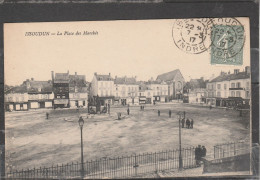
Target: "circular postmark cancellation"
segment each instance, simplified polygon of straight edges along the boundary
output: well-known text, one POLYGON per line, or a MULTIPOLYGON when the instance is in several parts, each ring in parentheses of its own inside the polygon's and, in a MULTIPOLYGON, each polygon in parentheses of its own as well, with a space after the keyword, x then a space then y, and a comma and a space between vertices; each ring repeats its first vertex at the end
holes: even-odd
POLYGON ((195 19, 180 19, 175 22, 172 29, 172 34, 173 40, 176 46, 180 49, 187 53, 194 54, 198 54, 208 50, 211 45, 212 41, 211 40, 211 30, 213 26, 213 22, 212 19, 208 18, 199 18, 195 19))
POLYGON ((242 64, 243 60, 243 50, 245 39, 244 31, 244 27, 237 19, 233 18, 216 18, 212 20, 213 22, 213 26, 211 34, 212 34, 211 39, 212 43, 211 50, 211 63, 218 64, 235 64, 239 65, 242 64))

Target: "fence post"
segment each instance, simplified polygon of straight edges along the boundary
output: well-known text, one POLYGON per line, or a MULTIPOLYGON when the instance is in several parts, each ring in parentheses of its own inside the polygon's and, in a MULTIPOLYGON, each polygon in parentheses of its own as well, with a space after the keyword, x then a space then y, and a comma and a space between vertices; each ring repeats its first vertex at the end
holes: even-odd
POLYGON ((137 161, 136 157, 137 159, 136 154, 135 152, 134 161, 134 166, 133 166, 135 170, 135 176, 137 176, 137 169, 138 167, 137 161))
POLYGON ((236 143, 234 141, 234 155, 236 155, 236 143))

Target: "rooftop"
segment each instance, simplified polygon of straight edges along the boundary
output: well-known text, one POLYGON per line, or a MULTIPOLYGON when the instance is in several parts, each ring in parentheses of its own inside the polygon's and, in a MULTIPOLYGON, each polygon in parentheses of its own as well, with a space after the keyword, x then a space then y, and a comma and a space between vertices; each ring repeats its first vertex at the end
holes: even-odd
POLYGON ((124 76, 126 77, 116 77, 114 81, 115 84, 125 84, 132 85, 137 84, 136 79, 133 77, 129 77, 131 78, 124 76))
POLYGON ((227 81, 241 79, 246 79, 250 78, 250 74, 246 72, 239 72, 236 74, 223 74, 211 80, 210 82, 216 82, 227 81))
POLYGON ((158 75, 156 81, 170 81, 174 79, 178 72, 179 73, 181 72, 179 71, 181 70, 177 69, 166 73, 164 73, 160 75, 158 75))

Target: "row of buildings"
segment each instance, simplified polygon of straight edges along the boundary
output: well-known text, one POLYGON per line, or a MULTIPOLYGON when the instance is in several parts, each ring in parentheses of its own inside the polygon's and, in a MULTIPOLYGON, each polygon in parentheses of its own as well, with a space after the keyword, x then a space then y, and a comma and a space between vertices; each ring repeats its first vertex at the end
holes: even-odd
POLYGON ((36 81, 33 79, 24 81, 22 85, 5 89, 5 108, 7 111, 18 110, 23 110, 43 108, 65 108, 88 107, 88 105, 95 106, 98 101, 101 106, 104 106, 108 104, 133 105, 146 104, 150 104, 158 102, 167 102, 174 99, 182 99, 183 88, 185 81, 179 69, 159 75, 156 80, 151 79, 147 82, 141 81, 137 81, 135 77, 117 77, 113 78, 110 73, 107 75, 103 75, 94 73, 93 80, 88 84, 84 75, 78 75, 76 72, 73 76, 68 73, 52 73, 51 75, 52 79, 48 81, 36 81))
POLYGON ((233 73, 229 72, 221 72, 219 76, 212 78, 208 80, 204 80, 203 78, 199 79, 191 79, 190 82, 187 82, 184 87, 184 102, 189 103, 201 103, 214 106, 229 107, 234 107, 249 108, 250 104, 251 91, 250 68, 248 65, 241 73, 238 69, 234 69, 233 73))
POLYGON ((69 72, 65 73, 56 73, 54 76, 54 72, 51 73, 52 80, 46 81, 37 81, 32 78, 25 81, 20 86, 5 88, 5 110, 9 111, 16 110, 16 111, 23 110, 45 108, 66 108, 86 107, 88 102, 88 83, 87 83, 84 75, 77 75, 77 73, 70 75, 69 72))
POLYGON ((197 103, 215 106, 221 106, 225 107, 232 106, 243 106, 248 108, 250 103, 250 68, 248 65, 242 73, 236 68, 233 73, 222 72, 219 76, 206 80, 204 78, 196 79, 192 79, 188 82, 185 81, 179 69, 166 73, 157 76, 156 80, 152 79, 146 81, 137 81, 135 77, 112 77, 110 73, 105 75, 95 73, 91 82, 87 82, 85 75, 79 75, 76 73, 70 76, 69 72, 65 73, 57 73, 51 72, 51 80, 47 81, 37 81, 33 79, 24 81, 21 86, 11 87, 6 86, 5 93, 5 108, 7 111, 16 110, 23 110, 43 108, 72 108, 94 106, 98 104, 102 106, 111 105, 127 105, 154 104, 160 102, 169 102, 175 99, 181 100, 185 103, 197 103))

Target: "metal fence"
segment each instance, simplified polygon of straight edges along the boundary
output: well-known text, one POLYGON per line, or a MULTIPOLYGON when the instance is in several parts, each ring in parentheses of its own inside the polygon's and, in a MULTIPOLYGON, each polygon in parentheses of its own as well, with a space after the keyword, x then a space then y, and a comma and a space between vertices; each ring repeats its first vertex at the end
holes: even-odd
MULTIPOLYGON (((171 150, 159 152, 151 153, 147 153, 135 155, 125 156, 113 158, 105 158, 93 161, 88 161, 83 163, 84 169, 84 174, 85 178, 93 179, 98 178, 127 178, 131 177, 140 176, 151 173, 155 173, 166 170, 175 169, 179 169, 179 155, 180 151, 178 150, 171 150)), ((46 167, 35 169, 29 169, 20 171, 10 172, 6 174, 7 178, 59 178, 79 178, 81 175, 81 163, 72 163, 59 166, 46 167)), ((183 168, 191 168, 196 167, 195 156, 195 148, 193 147, 182 149, 183 168)))
POLYGON ((250 151, 250 143, 246 141, 241 141, 237 142, 231 142, 223 144, 215 145, 214 148, 214 159, 218 159, 221 158, 234 156, 242 154, 249 153, 250 151))

